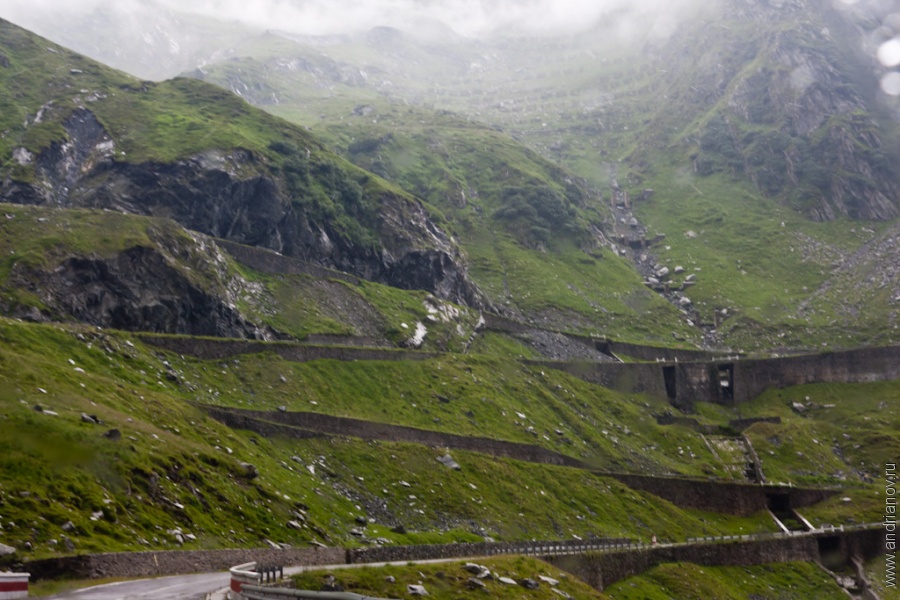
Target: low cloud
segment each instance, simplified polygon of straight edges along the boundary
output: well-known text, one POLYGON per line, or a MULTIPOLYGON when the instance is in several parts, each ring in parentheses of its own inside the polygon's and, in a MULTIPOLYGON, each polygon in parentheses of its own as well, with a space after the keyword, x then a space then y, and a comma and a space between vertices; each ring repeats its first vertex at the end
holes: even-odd
POLYGON ((629 0, 459 0, 449 3, 438 0, 366 0, 362 1, 340 0, 266 0, 249 3, 242 0, 196 0, 189 5, 175 0, 159 0, 169 8, 239 21, 265 28, 278 28, 306 34, 332 34, 353 32, 368 29, 376 25, 407 26, 426 20, 441 21, 462 35, 475 36, 506 32, 534 34, 573 32, 590 26, 611 12, 627 8, 633 12, 650 12, 678 6, 679 1, 644 0, 637 2, 629 0))
POLYGON ((189 3, 178 0, 4 0, 0 15, 26 26, 39 25, 42 20, 59 21, 69 16, 85 16, 99 9, 119 13, 139 13, 162 8, 177 12, 198 14, 228 21, 238 21, 257 28, 287 30, 295 33, 322 35, 359 32, 380 25, 407 28, 423 21, 439 21, 465 36, 480 36, 498 33, 553 34, 574 32, 588 28, 609 15, 625 11, 646 21, 642 24, 649 30, 653 28, 658 14, 673 15, 690 0, 454 0, 450 2, 439 0, 256 0, 193 0, 189 3))

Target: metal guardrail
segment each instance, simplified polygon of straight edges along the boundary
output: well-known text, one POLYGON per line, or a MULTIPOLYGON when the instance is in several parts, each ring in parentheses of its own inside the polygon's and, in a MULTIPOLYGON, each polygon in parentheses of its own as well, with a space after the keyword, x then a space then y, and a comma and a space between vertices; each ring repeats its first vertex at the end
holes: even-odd
MULTIPOLYGON (((531 556, 564 555, 573 555, 595 552, 633 551, 664 547, 676 547, 692 545, 758 541, 791 538, 814 537, 831 534, 865 530, 876 530, 882 527, 883 523, 867 523, 861 524, 822 527, 810 531, 765 533, 687 538, 686 542, 666 543, 651 543, 624 541, 609 543, 553 544, 541 543, 534 545, 512 546, 488 548, 485 554, 489 556, 514 554, 531 556)), ((239 591, 246 600, 269 600, 301 598, 323 600, 386 600, 384 599, 347 592, 323 592, 265 587, 251 584, 247 582, 242 585, 239 591)), ((256 571, 256 562, 231 568, 232 577, 236 575, 254 579, 258 582, 262 582, 262 574, 256 571)), ((468 558, 462 556, 452 558, 468 558)))
POLYGON ((248 600, 265 600, 294 599, 298 598, 322 600, 388 600, 386 599, 362 595, 349 592, 327 592, 278 588, 273 588, 245 585, 241 591, 241 595, 248 600))
POLYGON ((853 525, 829 526, 815 529, 808 531, 779 532, 724 536, 716 536, 689 538, 683 543, 669 545, 680 545, 702 543, 717 543, 735 541, 754 541, 772 539, 779 539, 797 537, 815 537, 831 533, 840 533, 863 530, 875 530, 883 527, 883 523, 866 523, 853 525))

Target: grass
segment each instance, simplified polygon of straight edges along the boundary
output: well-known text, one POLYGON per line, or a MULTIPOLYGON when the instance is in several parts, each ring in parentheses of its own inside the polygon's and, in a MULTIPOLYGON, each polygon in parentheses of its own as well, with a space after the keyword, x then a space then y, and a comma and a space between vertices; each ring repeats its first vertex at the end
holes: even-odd
MULTIPOLYGON (((752 351, 778 347, 793 348, 849 347, 892 339, 892 330, 874 326, 875 313, 884 318, 889 309, 884 302, 866 301, 867 309, 851 316, 842 307, 848 297, 832 293, 814 297, 816 290, 830 288, 833 271, 844 255, 854 253, 876 238, 879 227, 872 229, 850 221, 811 223, 774 201, 761 197, 737 182, 721 176, 698 178, 683 172, 666 170, 653 184, 658 193, 638 210, 651 229, 667 234, 664 248, 659 248, 659 262, 671 269, 681 264, 698 282, 686 292, 694 302, 694 308, 701 321, 718 327, 721 336, 733 346, 752 351), (815 297, 810 309, 797 309, 815 297), (724 317, 716 311, 728 311, 724 317)), ((867 289, 860 281, 853 289, 867 289)))
POLYGON ((873 589, 880 597, 886 600, 895 600, 900 597, 900 591, 897 590, 895 578, 893 586, 888 586, 887 565, 885 557, 879 557, 868 562, 864 566, 866 575, 872 585, 873 589))
POLYGON ((846 598, 846 594, 839 588, 832 578, 814 564, 797 562, 746 567, 716 567, 700 566, 689 563, 671 563, 658 566, 640 575, 623 580, 606 589, 605 593, 611 598, 626 600, 662 600, 670 598, 689 600, 694 599, 716 598, 722 600, 752 598, 846 598))
MULTIPOLYGON (((464 471, 447 470, 419 447, 344 440, 272 440, 225 428, 185 402, 209 395, 224 402, 243 396, 251 386, 264 405, 269 394, 269 376, 285 375, 290 385, 314 387, 313 369, 302 375, 264 355, 228 361, 195 362, 147 348, 120 333, 77 326, 39 325, 0 321, 0 474, 0 498, 4 543, 20 548, 28 541, 34 548, 23 555, 41 557, 66 553, 63 534, 74 542, 76 552, 178 548, 173 529, 197 536, 183 547, 264 546, 267 539, 296 545, 315 540, 331 545, 357 543, 355 518, 369 511, 376 520, 369 535, 403 543, 468 540, 490 534, 501 540, 597 534, 648 538, 652 534, 679 539, 695 535, 771 529, 765 515, 744 519, 677 509, 665 502, 581 471, 507 461, 454 451, 464 471), (307 526, 299 531, 286 526, 302 510, 307 526), (388 525, 400 522, 411 528, 408 536, 392 533, 388 525), (250 479, 242 462, 252 463, 261 475, 250 479), (511 502, 531 517, 524 520, 507 509, 511 502), (98 416, 103 426, 83 422, 81 413, 98 416), (122 433, 117 441, 103 435, 112 428, 122 433), (416 489, 397 485, 402 479, 416 489)), ((355 404, 378 406, 375 394, 356 395, 355 404)), ((391 366, 359 363, 372 374, 391 366)), ((692 434, 662 432, 681 443, 692 434)), ((338 365, 323 361, 305 367, 332 369, 338 365)), ((437 363, 445 372, 465 366, 437 363)))
MULTIPOLYGON (((213 85, 193 79, 179 78, 159 83, 139 81, 55 45, 2 20, 0 24, 0 48, 10 65, 0 72, 0 87, 7 91, 0 95, 0 155, 11 157, 14 149, 23 148, 31 153, 32 160, 23 164, 9 158, 0 168, 10 182, 39 183, 61 203, 77 203, 80 193, 88 196, 130 165, 168 164, 190 158, 220 165, 235 181, 247 181, 262 177, 273 181, 278 191, 275 205, 281 211, 298 210, 339 245, 364 255, 385 249, 400 256, 409 249, 434 249, 436 242, 428 218, 431 214, 440 225, 440 211, 422 204, 400 188, 363 171, 329 151, 304 128, 290 124, 251 106, 239 97, 213 85), (81 173, 78 185, 47 182, 47 175, 37 175, 36 164, 71 137, 83 138, 69 118, 78 111, 90 111, 113 144, 114 150, 101 157, 97 148, 80 148, 77 168, 81 173), (91 169, 102 162, 113 168, 91 169)), ((144 210, 179 211, 186 207, 144 206, 144 210)))
POLYGON ((291 578, 298 589, 317 591, 333 576, 336 583, 349 592, 382 598, 403 597, 407 594, 407 585, 424 585, 430 597, 439 598, 483 598, 486 591, 493 598, 529 598, 540 600, 559 597, 546 582, 540 582, 538 589, 528 590, 518 585, 511 585, 500 582, 498 577, 506 577, 518 581, 526 578, 538 581, 539 576, 549 577, 558 581, 557 589, 575 598, 600 599, 608 597, 572 576, 536 559, 524 557, 494 557, 477 562, 490 570, 495 575, 493 579, 483 581, 485 589, 470 589, 468 582, 474 575, 464 570, 465 562, 452 561, 436 564, 424 564, 404 566, 366 567, 333 571, 313 570, 291 578))
POLYGON ((173 359, 198 391, 197 400, 234 407, 273 410, 282 405, 289 410, 318 412, 474 436, 491 437, 538 445, 589 461, 604 470, 726 476, 726 467, 714 459, 700 435, 685 428, 658 426, 651 413, 664 412, 668 406, 664 401, 625 395, 587 383, 556 370, 527 367, 506 359, 485 357, 446 355, 435 359, 406 362, 320 360, 306 363, 293 363, 269 354, 245 355, 228 363, 173 359), (217 394, 202 393, 207 387, 221 391, 217 394))
POLYGON ((742 19, 719 3, 700 14, 679 13, 679 27, 665 40, 647 39, 641 53, 611 32, 570 40, 505 40, 496 47, 496 62, 455 43, 447 46, 451 61, 403 36, 384 47, 366 39, 347 40, 323 50, 272 35, 262 36, 238 51, 238 61, 211 66, 204 77, 224 85, 236 77, 250 90, 255 82, 265 83, 257 103, 284 117, 312 128, 345 157, 441 207, 469 256, 473 276, 494 301, 554 327, 655 344, 700 343, 700 330, 686 325, 686 318, 718 330, 719 344, 748 351, 884 344, 898 340, 895 292, 882 276, 893 255, 853 254, 884 232, 882 226, 848 220, 817 224, 807 217, 825 200, 814 179, 838 174, 843 181, 872 180, 871 172, 852 174, 830 162, 830 132, 848 131, 860 158, 877 172, 886 151, 860 141, 876 133, 889 149, 894 128, 875 107, 835 116, 810 135, 790 137, 790 149, 780 150, 779 131, 792 131, 787 103, 754 92, 787 87, 779 52, 787 49, 840 68, 844 79, 834 93, 868 96, 841 34, 826 39, 817 34, 824 27, 837 31, 835 20, 823 13, 774 19, 763 12, 742 19), (644 288, 629 263, 591 249, 588 223, 609 233, 616 228, 605 207, 613 178, 635 198, 645 187, 657 190, 652 200, 636 207, 637 214, 650 231, 668 234, 665 243, 647 252, 665 265, 686 267, 699 283, 687 291, 695 310, 684 316, 644 288), (526 229, 496 217, 504 210, 502 188, 525 182, 564 191, 576 208, 575 234, 560 226, 552 229, 553 242, 573 237, 575 244, 548 243, 544 254, 526 229), (371 80, 350 82, 348 75, 363 67, 373 71, 371 80), (726 116, 732 130, 721 140, 712 135, 726 116), (301 57, 302 69, 284 69, 284 56, 301 57), (564 186, 572 171, 582 178, 576 190, 564 186), (476 64, 479 68, 460 74, 460 64, 476 64), (784 171, 795 163, 796 184, 784 171), (373 111, 353 111, 364 104, 373 111))

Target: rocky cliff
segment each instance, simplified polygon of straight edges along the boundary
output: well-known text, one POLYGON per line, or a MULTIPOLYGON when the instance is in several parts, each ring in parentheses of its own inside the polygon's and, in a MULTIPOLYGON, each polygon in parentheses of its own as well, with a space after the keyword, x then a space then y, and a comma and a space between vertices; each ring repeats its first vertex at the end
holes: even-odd
POLYGON ((702 175, 720 171, 747 175, 762 194, 781 198, 816 221, 844 218, 885 221, 900 216, 900 186, 894 167, 900 155, 893 141, 893 125, 876 100, 877 79, 870 74, 876 69, 872 58, 856 50, 855 42, 866 38, 857 14, 803 2, 726 2, 726 19, 719 23, 707 23, 701 33, 705 43, 691 45, 691 52, 706 51, 681 63, 682 55, 674 63, 681 75, 694 84, 682 99, 693 97, 709 110, 695 139, 699 147, 694 156, 694 169, 702 175), (727 43, 725 38, 742 36, 740 43, 727 43))
POLYGON ((262 113, 207 84, 191 80, 140 84, 77 56, 81 69, 69 68, 76 56, 52 47, 8 23, 0 22, 0 49, 10 66, 0 70, 7 88, 39 89, 27 107, 0 100, 10 114, 25 112, 23 121, 11 122, 1 149, 8 157, 0 171, 0 201, 62 207, 90 207, 171 218, 189 229, 250 245, 256 245, 401 288, 426 290, 448 300, 480 307, 483 296, 468 277, 466 262, 455 241, 434 220, 426 204, 330 154, 305 131, 262 113), (48 81, 17 81, 15 68, 43 66, 48 81), (62 66, 54 64, 62 54, 62 66))

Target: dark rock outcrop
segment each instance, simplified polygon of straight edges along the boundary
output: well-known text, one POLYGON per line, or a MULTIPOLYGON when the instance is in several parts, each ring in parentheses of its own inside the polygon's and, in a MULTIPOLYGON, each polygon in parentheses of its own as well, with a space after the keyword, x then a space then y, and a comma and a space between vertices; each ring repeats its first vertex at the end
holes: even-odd
POLYGON ((183 273, 168 262, 156 248, 132 247, 110 258, 88 257, 70 257, 50 272, 17 263, 9 279, 17 286, 41 297, 44 318, 60 320, 73 319, 98 326, 137 331, 274 340, 280 336, 268 327, 260 327, 246 320, 234 307, 227 304, 227 293, 216 294, 193 282, 183 273))
MULTIPOLYGON (((372 234, 367 237, 347 234, 347 225, 316 209, 315 203, 293 195, 279 171, 263 156, 244 150, 212 151, 169 163, 130 163, 120 160, 113 140, 90 110, 77 108, 63 123, 67 139, 52 144, 35 158, 33 184, 7 180, 0 188, 0 201, 66 207, 98 208, 171 218, 188 229, 247 245, 263 247, 316 264, 352 273, 366 279, 406 289, 423 289, 447 300, 478 307, 484 306, 484 297, 468 276, 466 263, 456 243, 432 221, 424 205, 416 199, 383 188, 365 192, 364 207, 339 207, 340 211, 372 234)), ((348 173, 325 157, 313 167, 322 170, 327 185, 357 185, 352 178, 369 176, 361 172, 348 173)))
POLYGON ((727 16, 720 28, 691 22, 654 54, 669 72, 674 71, 673 81, 690 83, 686 88, 675 86, 669 96, 685 113, 700 109, 704 123, 693 140, 699 148, 693 155, 693 167, 700 176, 721 172, 748 177, 762 194, 781 200, 813 219, 821 221, 848 218, 864 220, 890 220, 900 215, 900 184, 894 166, 900 158, 892 140, 895 123, 878 98, 877 66, 873 55, 860 52, 864 40, 872 39, 866 29, 878 20, 837 6, 800 0, 792 2, 744 2, 735 0, 724 3, 727 16), (733 24, 749 22, 757 34, 744 36, 721 33, 733 24))

